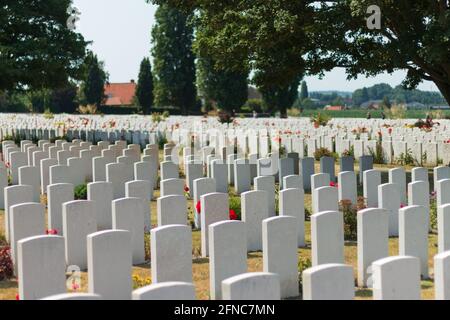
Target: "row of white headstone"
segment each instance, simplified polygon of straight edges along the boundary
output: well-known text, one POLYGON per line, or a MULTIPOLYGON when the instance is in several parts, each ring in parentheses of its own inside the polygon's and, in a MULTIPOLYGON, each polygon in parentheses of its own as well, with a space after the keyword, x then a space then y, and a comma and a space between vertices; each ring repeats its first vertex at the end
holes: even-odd
MULTIPOLYGON (((340 235, 338 241, 331 243, 331 246, 327 244, 325 245, 320 245, 320 238, 317 238, 317 235, 322 235, 324 236, 330 233, 336 225, 343 225, 343 221, 336 223, 336 213, 339 215, 340 214, 336 212, 331 212, 327 213, 326 210, 333 210, 337 205, 338 201, 337 192, 336 188, 325 186, 320 186, 320 181, 322 177, 316 177, 312 176, 313 195, 314 211, 316 214, 312 220, 312 234, 314 234, 315 220, 317 217, 320 221, 326 221, 322 224, 317 222, 317 230, 315 231, 316 237, 312 236, 313 250, 313 265, 314 261, 315 251, 317 253, 317 257, 323 256, 327 257, 328 253, 335 254, 336 252, 334 244, 338 243, 342 244, 342 245, 338 246, 342 249, 338 249, 337 252, 343 251, 343 232, 338 231, 337 234, 342 233, 342 241, 340 241, 340 235), (330 226, 326 225, 329 220, 335 221, 330 226), (322 207, 321 204, 325 204, 323 205, 327 207, 322 207), (325 217, 323 220, 319 217, 325 217), (319 182, 316 183, 316 178, 319 182), (324 231, 318 231, 320 230, 326 230, 324 231)), ((265 218, 269 215, 258 215, 260 210, 262 210, 262 212, 269 211, 269 203, 267 194, 268 190, 257 190, 243 193, 242 198, 243 213, 244 223, 249 227, 245 227, 246 234, 251 233, 249 230, 254 231, 257 233, 259 229, 261 229, 261 234, 264 233, 264 228, 258 228, 259 227, 253 228, 253 224, 257 226, 268 222, 265 218), (247 211, 252 211, 253 209, 254 213, 248 213, 247 215, 247 211), (257 211, 255 208, 263 208, 257 211), (249 217, 246 222, 245 217, 249 217), (251 218, 253 214, 254 218, 251 218)), ((207 250, 208 238, 208 233, 210 225, 216 222, 214 215, 216 215, 217 209, 218 204, 222 203, 223 210, 218 210, 220 211, 219 215, 223 213, 223 217, 217 217, 218 222, 223 221, 228 219, 228 195, 226 194, 214 193, 212 194, 205 194, 200 196, 202 203, 201 226, 202 224, 202 250, 206 250, 206 255, 208 254, 207 250), (211 199, 211 203, 207 200, 207 199, 211 199), (209 208, 214 208, 210 210, 209 208)), ((70 214, 66 213, 72 210, 76 212, 83 212, 88 218, 90 215, 90 218, 82 219, 82 223, 84 224, 84 228, 72 228, 74 229, 78 229, 83 230, 81 238, 88 235, 96 229, 89 229, 89 226, 92 226, 92 222, 95 217, 96 220, 96 214, 90 214, 87 208, 91 207, 91 212, 93 207, 94 207, 92 203, 89 206, 88 202, 83 202, 61 203, 63 214, 70 216, 70 214), (86 222, 90 220, 91 224, 86 222)), ((290 206, 294 208, 298 205, 298 199, 302 199, 295 197, 296 202, 292 201, 281 201, 282 197, 280 199, 280 207, 284 206, 288 207, 290 206)), ((293 232, 289 233, 287 229, 285 233, 283 230, 280 232, 273 233, 275 238, 285 234, 294 234, 296 240, 294 243, 298 241, 299 237, 299 232, 293 232)), ((255 180, 255 186, 258 186, 257 179, 261 180, 266 182, 266 185, 272 185, 273 177, 257 177, 255 180)), ((123 199, 119 200, 115 200, 119 203, 134 203, 136 207, 138 202, 142 203, 142 201, 133 201, 133 199, 123 199)), ((13 192, 9 189, 5 187, 5 199, 9 199, 9 193, 16 194, 22 194, 22 192, 13 192)), ((300 186, 300 188, 295 188, 295 190, 289 189, 285 190, 296 195, 301 194, 302 190, 300 186)), ((344 176, 344 174, 350 176, 349 181, 356 180, 356 178, 352 172, 346 173, 347 172, 339 174, 344 176)), ((195 186, 197 183, 198 185, 202 182, 200 177, 200 183, 198 179, 194 180, 194 194, 197 192, 195 190, 200 188, 195 186)), ((25 189, 31 189, 24 184, 21 191, 25 191, 25 194, 33 194, 32 190, 27 192, 26 193, 25 189)), ((295 265, 295 269, 297 268, 296 263, 290 265, 289 270, 292 272, 290 280, 294 278, 292 276, 294 268, 291 266, 295 265)), ((32 202, 32 200, 27 200, 23 201, 18 201, 20 209, 20 203, 32 202)), ((292 221, 288 224, 295 226, 303 224, 301 223, 292 223, 292 221)), ((277 272, 278 275, 284 275, 282 267, 280 271, 277 272)), ((348 182, 341 181, 340 185, 346 186, 348 182)), ((286 243, 291 243, 291 241, 282 241, 283 246, 286 246, 286 243)), ((123 212, 132 211, 138 212, 141 210, 128 210, 124 209, 123 212)), ((191 251, 189 251, 189 260, 192 264, 191 251)), ((129 218, 129 213, 124 220, 128 220, 126 222, 130 223, 129 218)), ((278 268, 280 259, 278 258, 275 260, 278 268)), ((70 242, 66 239, 64 242, 67 249, 68 246, 67 243, 70 242)), ((243 243, 251 245, 251 241, 243 241, 243 243)), ((317 263, 319 265, 329 263, 325 261, 317 263)), ((67 225, 65 229, 63 226, 63 231, 71 229, 67 225)), ((282 293, 280 297, 284 297, 291 296, 282 293)), ((162 173, 164 176, 164 165, 161 166, 162 173)), ((72 224, 72 222, 66 218, 66 223, 72 224)), ((292 280, 287 285, 293 287, 292 280)), ((289 257, 294 256, 292 249, 291 251, 289 257)), ((77 242, 83 242, 78 236, 77 242)), ((13 201, 7 201, 10 203, 12 209, 13 201)), ((298 183, 300 176, 295 177, 298 183)), ((295 245, 295 256, 297 253, 297 248, 295 245)), ((112 181, 108 185, 112 188, 112 181)), ((36 204, 29 207, 36 208, 36 204)), ((22 208, 22 211, 26 211, 31 209, 24 209, 22 208)), ((283 288, 283 281, 281 281, 281 288, 283 288)), ((134 225, 138 226, 139 225, 139 221, 134 225)), ((138 227, 134 229, 131 227, 129 228, 133 230, 138 229, 138 227)), ((270 252, 269 248, 264 252, 270 252)), ((140 226, 144 225, 141 220, 140 226)), ((40 209, 35 209, 43 211, 41 206, 40 209)), ((438 180, 440 184, 443 181, 438 180)), ((290 194, 287 191, 285 195, 290 194)), ((116 199, 114 194, 112 198, 116 199)), ((247 239, 251 238, 247 235, 247 239)), ((192 274, 190 271, 190 275, 192 278, 192 274)), ((171 210, 166 209, 166 212, 171 210)), ((80 253, 84 250, 79 250, 80 253)), ((262 181, 260 185, 264 184, 262 181)), ((297 284, 297 291, 298 289, 298 282, 297 284)), ((17 188, 15 187, 8 187, 11 188, 17 188)), ((127 208, 125 205, 122 207, 127 208)), ((287 218, 285 217, 278 217, 281 218, 287 218)), ((253 237, 258 238, 256 235, 253 237)), ((67 252, 63 255, 66 256, 67 252)), ((217 186, 216 182, 214 186, 217 186)), ((290 183, 286 183, 287 186, 290 183)), ((357 185, 355 183, 351 185, 357 185)), ((12 194, 11 197, 15 197, 12 194)), ((383 199, 383 196, 379 197, 383 199)), ((111 218, 112 221, 115 218, 111 218)), ((186 218, 183 218, 185 222, 186 218)), ((133 252, 135 250, 129 250, 133 252)), ((282 289, 281 292, 285 292, 282 289)), ((418 214, 423 218, 422 215, 418 214)), ((256 250, 261 250, 259 249, 253 249, 256 250)), ((116 214, 116 216, 121 214, 116 214)), ((282 219, 285 221, 287 219, 282 219)), ((156 252, 158 250, 153 250, 156 252)), ((19 213, 21 210, 18 210, 19 213)), ((143 234, 142 227, 141 229, 143 234)), ((133 234, 133 231, 130 232, 133 234)), ((246 258, 246 255, 243 256, 246 258)), ((333 263, 334 261, 329 262, 333 263)), ((390 203, 390 201, 386 201, 390 203)), ((44 221, 43 219, 40 221, 44 221)), ((21 241, 20 239, 18 243, 21 241)), ((144 241, 140 241, 141 243, 144 241)), ((304 283, 308 283, 307 281, 304 283)), ((73 191, 73 185, 72 188, 73 191)), ((438 191, 439 194, 439 188, 438 191)), ((113 214, 114 217, 114 211, 113 214)))

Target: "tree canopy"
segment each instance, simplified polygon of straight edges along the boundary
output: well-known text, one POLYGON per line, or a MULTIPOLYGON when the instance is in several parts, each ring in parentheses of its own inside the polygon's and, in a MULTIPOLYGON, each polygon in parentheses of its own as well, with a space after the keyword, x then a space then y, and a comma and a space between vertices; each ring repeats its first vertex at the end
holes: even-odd
POLYGON ((103 63, 99 61, 97 56, 93 52, 89 52, 85 60, 84 67, 84 73, 83 82, 81 87, 82 89, 83 99, 82 99, 84 103, 99 106, 102 104, 105 98, 104 89, 106 82, 108 78, 108 74, 104 70, 103 63))
POLYGON ((142 62, 141 62, 137 85, 135 94, 137 99, 139 103, 140 109, 144 114, 149 114, 153 105, 154 96, 153 93, 154 88, 153 83, 153 78, 150 60, 149 58, 144 58, 142 62))
POLYGON ((152 35, 153 47, 152 52, 154 59, 154 93, 156 106, 175 106, 180 108, 183 114, 187 114, 189 110, 194 109, 196 102, 196 89, 195 84, 196 80, 195 59, 192 47, 193 37, 193 27, 189 22, 190 14, 171 7, 165 4, 158 6, 155 16, 156 23, 152 31, 152 35))
POLYGON ((219 0, 154 0, 155 3, 169 4, 188 11, 201 10, 202 14, 198 23, 207 26, 208 32, 196 41, 196 46, 205 51, 215 59, 217 65, 223 68, 239 68, 243 61, 247 61, 251 69, 255 71, 254 81, 258 86, 271 84, 286 85, 305 73, 311 75, 320 75, 336 67, 344 67, 350 79, 360 74, 371 76, 384 72, 392 72, 398 70, 408 70, 403 86, 412 90, 423 80, 429 80, 435 83, 449 103, 450 101, 450 40, 448 36, 450 29, 450 3, 444 0, 419 0, 415 1, 403 0, 380 0, 375 2, 381 10, 381 28, 377 29, 369 28, 367 9, 374 4, 374 0, 340 0, 336 1, 282 0, 223 1, 219 0), (258 74, 261 69, 271 71, 258 74))
POLYGON ((71 0, 2 0, 0 7, 0 90, 55 88, 60 88, 68 83, 69 78, 78 79, 82 76, 81 68, 85 55, 86 43, 80 34, 67 29, 67 21, 69 17, 68 8, 71 4, 71 0))

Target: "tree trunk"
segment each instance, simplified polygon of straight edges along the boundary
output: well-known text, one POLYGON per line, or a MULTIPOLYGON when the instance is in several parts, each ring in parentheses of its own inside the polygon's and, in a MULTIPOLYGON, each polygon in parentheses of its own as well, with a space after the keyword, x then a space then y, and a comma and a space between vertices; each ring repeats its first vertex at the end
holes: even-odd
POLYGON ((287 111, 287 107, 285 106, 283 106, 279 108, 280 115, 280 119, 281 118, 285 119, 288 118, 287 111))
POLYGON ((450 105, 450 82, 444 82, 436 80, 434 82, 439 89, 441 93, 444 97, 448 104, 450 105))

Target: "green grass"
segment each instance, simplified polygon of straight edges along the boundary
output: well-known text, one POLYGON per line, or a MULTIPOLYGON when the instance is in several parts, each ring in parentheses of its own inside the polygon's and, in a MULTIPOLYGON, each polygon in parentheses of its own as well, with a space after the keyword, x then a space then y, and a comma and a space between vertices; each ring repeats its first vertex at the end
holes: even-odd
MULTIPOLYGON (((338 111, 330 111, 319 109, 309 109, 302 112, 301 117, 310 117, 317 114, 319 112, 328 116, 332 118, 366 118, 368 110, 362 109, 357 109, 338 111)), ((417 119, 421 118, 424 119, 429 111, 430 110, 407 110, 405 119, 417 119)), ((382 111, 380 110, 370 110, 373 119, 381 119, 381 115, 382 111)), ((444 116, 450 116, 450 111, 443 111, 444 116)))

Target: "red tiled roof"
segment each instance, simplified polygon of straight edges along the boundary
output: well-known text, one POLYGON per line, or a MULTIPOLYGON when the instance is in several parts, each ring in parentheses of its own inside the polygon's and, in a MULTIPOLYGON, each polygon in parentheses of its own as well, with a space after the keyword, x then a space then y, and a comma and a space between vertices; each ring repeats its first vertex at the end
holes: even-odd
POLYGON ((111 106, 119 106, 123 105, 125 106, 129 106, 133 104, 133 99, 135 95, 136 83, 130 82, 132 83, 111 83, 105 85, 105 94, 107 97, 104 105, 111 106))
POLYGON ((344 109, 344 107, 342 106, 328 106, 324 109, 331 111, 340 111, 344 109))

